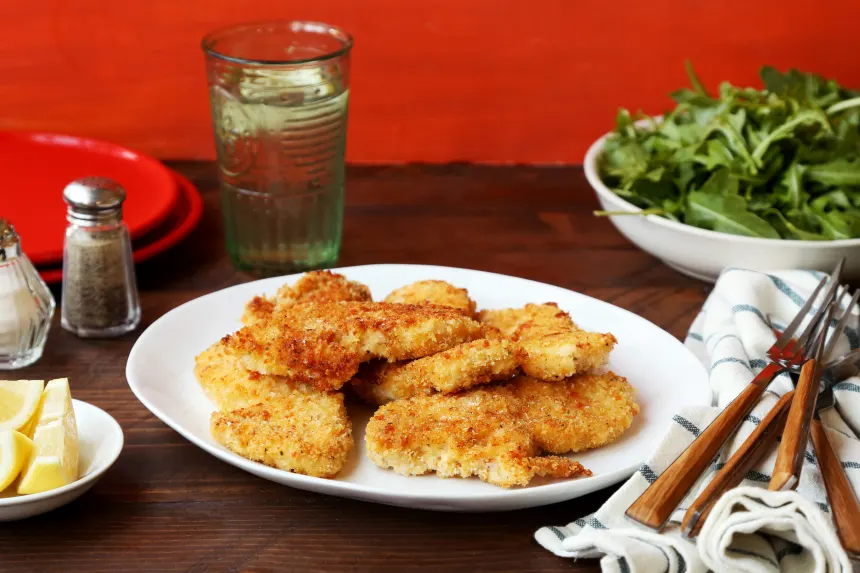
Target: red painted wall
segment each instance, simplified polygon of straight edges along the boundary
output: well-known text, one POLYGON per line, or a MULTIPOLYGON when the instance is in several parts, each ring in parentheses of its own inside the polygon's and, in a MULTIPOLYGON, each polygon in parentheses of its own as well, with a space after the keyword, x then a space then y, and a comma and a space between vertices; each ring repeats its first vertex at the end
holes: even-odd
POLYGON ((0 6, 0 129, 52 130, 109 139, 167 158, 200 158, 213 156, 203 62, 198 41, 207 31, 232 22, 273 18, 316 19, 342 25, 356 37, 348 155, 355 162, 448 161, 579 163, 589 142, 610 128, 617 106, 637 107, 657 113, 669 104, 666 93, 684 84, 683 58, 692 59, 706 83, 714 87, 723 79, 756 84, 758 67, 766 63, 815 71, 860 88, 860 1, 845 0, 817 3, 794 0, 614 0, 274 0, 4 0, 0 6))

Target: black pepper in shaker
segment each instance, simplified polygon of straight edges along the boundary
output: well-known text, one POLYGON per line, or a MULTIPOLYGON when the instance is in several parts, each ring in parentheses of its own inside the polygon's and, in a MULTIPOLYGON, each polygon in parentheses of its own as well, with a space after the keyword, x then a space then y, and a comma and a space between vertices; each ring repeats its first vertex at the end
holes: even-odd
POLYGON ((110 179, 99 177, 89 177, 74 181, 65 187, 63 196, 67 206, 67 226, 64 246, 61 321, 62 327, 81 337, 87 338, 119 336, 133 330, 139 325, 141 312, 135 276, 129 231, 122 219, 122 205, 127 195, 120 185, 110 179))

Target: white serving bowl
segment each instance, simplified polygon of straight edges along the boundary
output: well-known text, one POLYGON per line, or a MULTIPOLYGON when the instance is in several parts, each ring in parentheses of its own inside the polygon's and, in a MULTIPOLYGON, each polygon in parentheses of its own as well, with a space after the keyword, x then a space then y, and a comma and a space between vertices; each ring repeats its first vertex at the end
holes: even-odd
MULTIPOLYGON (((844 274, 848 280, 860 278, 860 239, 825 241, 782 240, 748 237, 712 231, 676 222, 654 215, 623 215, 609 217, 618 231, 638 247, 659 259, 672 268, 686 275, 713 283, 724 268, 729 267, 763 270, 792 269, 799 268, 831 272, 841 258, 847 259, 844 274)), ((586 178, 595 191, 603 210, 635 213, 642 210, 615 194, 600 179, 597 162, 608 133, 591 145, 586 154, 584 165, 586 178)))
POLYGON ((118 457, 123 447, 123 432, 114 418, 96 406, 77 400, 73 400, 79 438, 79 479, 68 485, 42 493, 27 495, 14 495, 14 484, 0 495, 0 522, 18 520, 48 512, 71 502, 89 490, 118 457))

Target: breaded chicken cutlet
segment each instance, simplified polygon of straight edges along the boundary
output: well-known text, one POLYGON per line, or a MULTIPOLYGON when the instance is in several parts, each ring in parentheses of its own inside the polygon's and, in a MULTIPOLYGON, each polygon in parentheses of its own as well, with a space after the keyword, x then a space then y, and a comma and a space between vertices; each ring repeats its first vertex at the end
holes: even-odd
POLYGON ((368 423, 365 437, 368 455, 375 464, 404 475, 419 475, 434 471, 439 477, 461 477, 478 476, 481 480, 504 487, 525 486, 536 476, 561 477, 587 476, 592 474, 577 462, 558 456, 539 457, 540 448, 526 425, 522 422, 518 404, 507 394, 481 388, 454 395, 419 396, 386 404, 380 408, 368 423))
POLYGON ((296 384, 281 377, 261 375, 246 370, 233 352, 219 341, 205 350, 196 359, 195 374, 205 393, 220 411, 211 414, 210 425, 213 437, 226 448, 243 457, 282 469, 319 477, 333 477, 344 465, 353 447, 351 426, 341 393, 321 392, 308 385, 296 384))
POLYGON ((210 430, 215 440, 231 451, 243 457, 283 470, 323 478, 333 478, 344 466, 353 447, 352 428, 344 404, 344 395, 338 392, 296 393, 279 396, 268 401, 228 412, 213 412, 210 421, 210 430))
POLYGON ((635 391, 625 378, 609 372, 604 374, 584 374, 557 382, 545 382, 526 376, 519 377, 503 387, 519 401, 523 417, 541 450, 557 454, 577 452, 602 446, 617 440, 630 426, 635 415, 639 413, 639 407, 634 399, 635 391))
POLYGON ((284 376, 295 382, 310 383, 322 390, 336 390, 354 376, 360 363, 376 358, 392 361, 420 358, 444 351, 459 344, 480 338, 483 332, 482 325, 453 309, 439 306, 360 302, 302 304, 276 311, 268 320, 248 326, 224 338, 226 345, 237 353, 247 369, 264 374, 284 376))
POLYGON ((504 340, 481 339, 458 345, 446 351, 413 361, 396 363, 374 362, 363 365, 351 383, 354 390, 368 403, 381 405, 391 401, 404 399, 419 395, 430 395, 438 392, 447 394, 467 389, 477 385, 511 378, 518 370, 521 359, 520 352, 514 343, 504 340))
POLYGON ((486 309, 479 312, 477 316, 478 321, 487 326, 497 329, 505 336, 513 340, 518 340, 522 337, 531 337, 560 332, 566 332, 579 329, 568 314, 560 309, 556 303, 532 304, 530 303, 521 308, 495 309, 486 309))
POLYGON ((292 285, 284 285, 280 287, 274 297, 256 296, 247 303, 242 318, 242 323, 248 325, 268 319, 274 311, 302 303, 343 302, 351 301, 360 302, 368 302, 372 300, 369 288, 362 283, 348 280, 345 276, 326 270, 307 272, 292 285))
POLYGON ((405 286, 393 291, 385 298, 383 302, 406 304, 431 304, 453 308, 459 310, 468 317, 475 317, 476 302, 470 298, 466 289, 456 287, 445 281, 437 280, 423 280, 405 286))
POLYGON ((491 332, 496 331, 516 342, 523 353, 521 367, 526 374, 542 380, 559 380, 603 366, 607 361, 610 353, 617 341, 612 334, 590 332, 579 329, 567 313, 559 309, 555 303, 546 303, 541 305, 529 304, 519 309, 482 310, 478 315, 478 319, 491 332))
POLYGON ((208 348, 196 357, 194 373, 205 394, 219 410, 228 411, 261 403, 280 396, 287 396, 297 393, 320 393, 316 388, 306 384, 295 383, 283 377, 264 375, 247 370, 242 364, 237 354, 221 340, 208 348))

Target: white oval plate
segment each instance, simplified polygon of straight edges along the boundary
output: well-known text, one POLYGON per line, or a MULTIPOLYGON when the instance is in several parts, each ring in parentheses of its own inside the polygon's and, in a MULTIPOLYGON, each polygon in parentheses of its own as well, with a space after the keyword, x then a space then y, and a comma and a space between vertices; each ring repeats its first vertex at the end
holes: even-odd
POLYGON ((369 265, 335 270, 370 287, 376 301, 398 287, 423 279, 439 279, 467 289, 480 308, 520 307, 528 303, 555 302, 583 328, 613 333, 619 341, 611 356, 610 368, 628 379, 637 390, 637 398, 642 410, 627 433, 614 444, 574 456, 593 472, 593 477, 569 480, 535 480, 529 487, 506 490, 474 479, 444 479, 431 475, 407 477, 376 466, 364 454, 364 428, 373 409, 349 402, 356 446, 348 463, 336 479, 323 479, 290 473, 250 461, 232 453, 215 442, 209 432, 209 418, 214 407, 204 395, 193 374, 194 356, 226 334, 239 329, 244 303, 256 294, 273 294, 282 284, 294 282, 300 275, 272 278, 235 286, 195 299, 163 315, 140 336, 129 356, 126 373, 131 390, 151 412, 197 446, 228 463, 265 479, 305 490, 399 506, 448 511, 499 511, 544 505, 572 499, 616 483, 631 475, 658 443, 677 410, 685 406, 709 404, 710 396, 707 373, 698 360, 674 337, 641 317, 602 301, 550 285, 492 273, 444 267, 409 265, 369 265))
POLYGON ((31 495, 16 495, 13 490, 15 484, 0 494, 0 522, 17 520, 41 514, 65 505, 76 499, 89 490, 109 467, 116 461, 123 447, 123 432, 116 420, 102 409, 80 400, 72 400, 77 424, 79 444, 79 478, 75 482, 53 490, 31 495))

